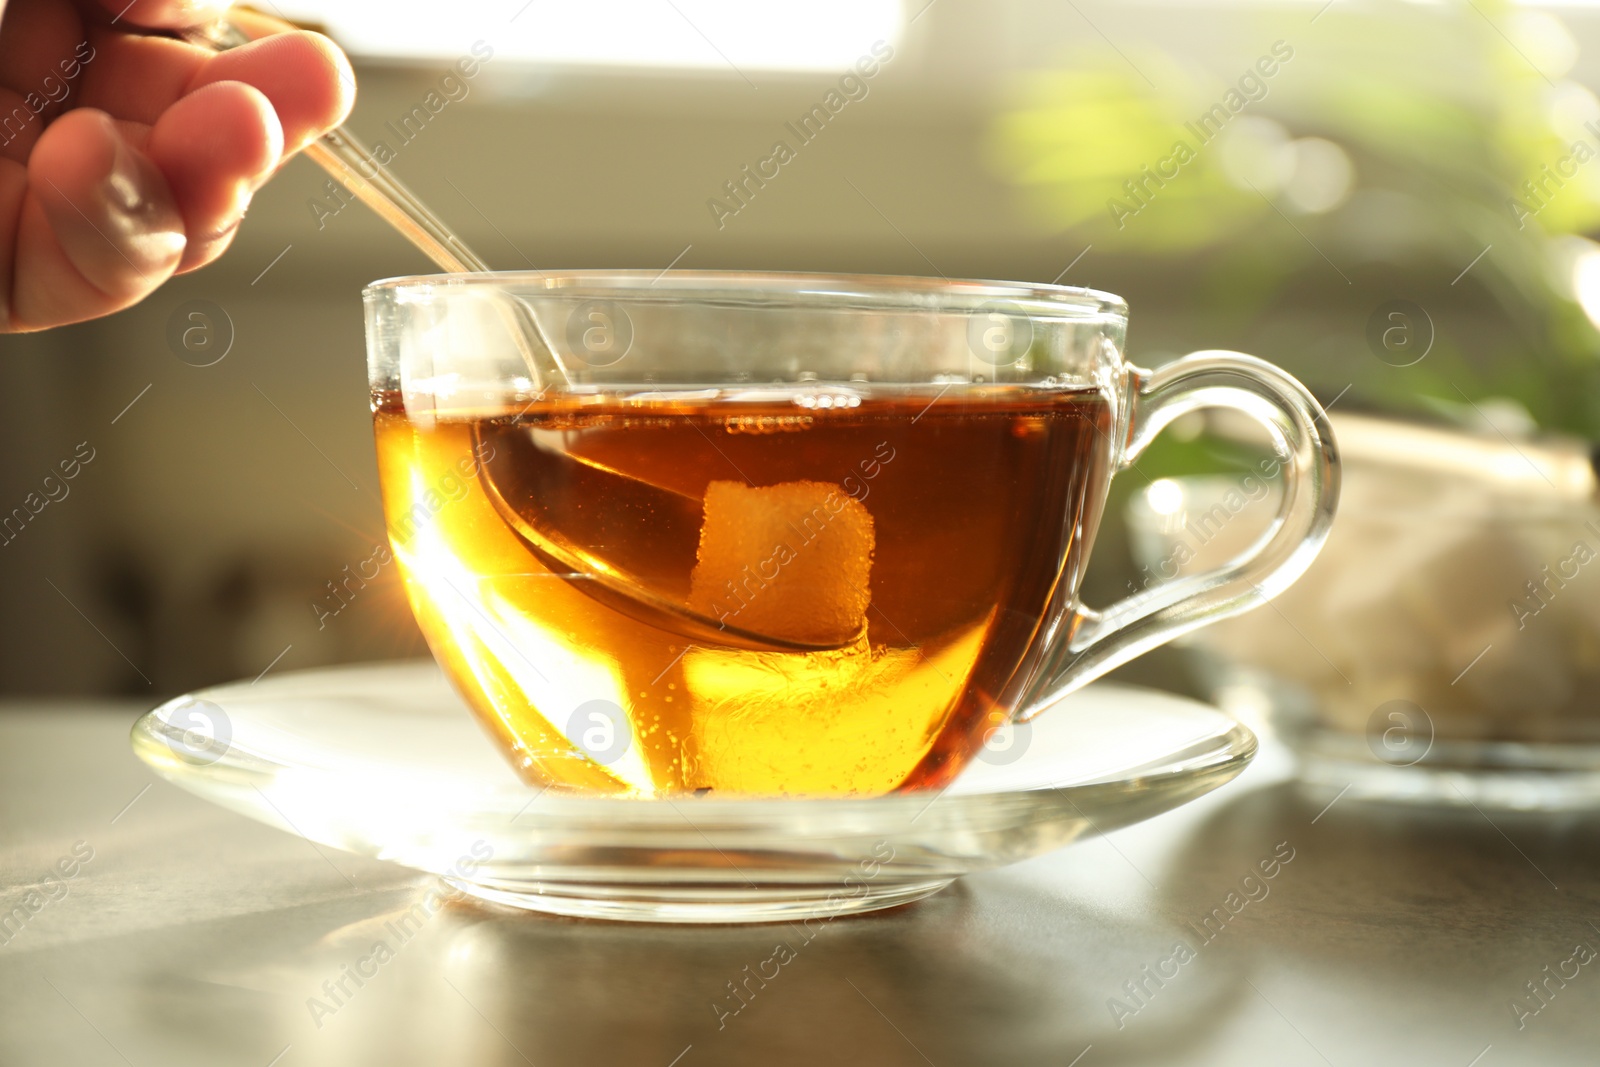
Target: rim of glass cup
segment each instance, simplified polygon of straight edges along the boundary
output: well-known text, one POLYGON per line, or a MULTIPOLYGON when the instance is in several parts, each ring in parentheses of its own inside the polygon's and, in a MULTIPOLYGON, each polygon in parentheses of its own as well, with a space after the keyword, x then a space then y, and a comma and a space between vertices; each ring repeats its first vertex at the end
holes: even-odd
POLYGON ((1126 300, 1115 294, 1090 288, 1040 283, 975 279, 950 279, 911 275, 713 270, 581 269, 544 271, 528 270, 397 276, 371 282, 363 293, 392 292, 403 302, 407 291, 464 286, 503 286, 510 283, 572 295, 589 290, 599 293, 628 293, 630 299, 692 299, 699 296, 724 302, 743 293, 755 303, 777 304, 787 297, 818 306, 865 307, 880 308, 960 310, 963 306, 978 307, 989 301, 1002 300, 1049 309, 1054 313, 1078 312, 1084 320, 1109 320, 1125 325, 1129 314, 1126 300))

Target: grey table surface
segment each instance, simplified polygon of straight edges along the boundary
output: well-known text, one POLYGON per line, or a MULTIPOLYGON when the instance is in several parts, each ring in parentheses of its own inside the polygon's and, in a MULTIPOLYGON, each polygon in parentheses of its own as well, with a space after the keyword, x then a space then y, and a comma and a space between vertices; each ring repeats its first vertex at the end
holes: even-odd
POLYGON ((35 703, 0 707, 0 914, 23 915, 0 929, 0 1065, 503 1064, 632 1064, 655 1067, 732 1063, 1017 1064, 1094 1067, 1105 1064, 1432 1064, 1454 1067, 1600 1062, 1600 908, 1600 818, 1393 808, 1298 794, 1283 753, 1269 746, 1242 778, 1184 809, 1007 869, 968 878, 929 900, 873 916, 832 921, 807 943, 783 926, 687 928, 572 921, 457 902, 442 910, 334 1008, 324 992, 427 890, 429 876, 324 848, 217 808, 157 779, 130 755, 127 736, 136 708, 35 703), (730 983, 773 954, 779 940, 800 947, 737 1015, 721 1015, 730 983), (1270 881, 1244 881, 1264 858, 1293 853, 1270 881))

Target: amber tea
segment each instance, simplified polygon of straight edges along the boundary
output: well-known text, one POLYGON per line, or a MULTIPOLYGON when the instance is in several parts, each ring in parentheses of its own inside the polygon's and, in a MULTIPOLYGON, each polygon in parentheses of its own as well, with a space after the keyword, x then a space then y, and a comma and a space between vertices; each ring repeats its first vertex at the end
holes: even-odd
POLYGON ((377 394, 375 415, 385 508, 412 606, 435 654, 532 783, 626 795, 718 792, 795 795, 869 795, 946 783, 1016 706, 1044 651, 1043 635, 1073 600, 1111 465, 1111 407, 1098 391, 995 385, 834 395, 813 389, 773 390, 765 399, 568 397, 493 410, 435 410, 413 419, 395 392, 377 394))
MULTIPOLYGON (((848 797, 942 790, 980 756, 993 729, 1046 712, 1080 687, 1174 637, 1254 608, 1303 572, 1325 538, 1337 496, 1337 453, 1315 400, 1282 370, 1240 353, 1201 351, 1149 371, 1125 361, 1126 303, 1109 292, 1024 283, 878 276, 667 270, 447 274, 377 281, 365 291, 366 331, 383 491, 393 546, 417 618, 439 662, 529 784, 604 797, 705 796, 702 811, 727 813, 722 796, 848 797), (1114 473, 1129 466, 1172 419, 1200 408, 1230 409, 1260 424, 1278 451, 1283 488, 1271 535, 1217 568, 1094 607, 1079 601, 1079 585, 1114 473)), ((1039 788, 1060 750, 1038 745, 996 749, 975 787, 1039 788)))

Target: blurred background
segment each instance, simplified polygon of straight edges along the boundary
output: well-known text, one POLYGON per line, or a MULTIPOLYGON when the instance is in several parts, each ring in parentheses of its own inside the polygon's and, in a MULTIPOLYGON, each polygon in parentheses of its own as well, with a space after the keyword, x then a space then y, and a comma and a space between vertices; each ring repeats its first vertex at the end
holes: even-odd
MULTIPOLYGON (((1129 357, 1148 367, 1199 348, 1240 348, 1289 368, 1328 404, 1485 427, 1497 434, 1600 435, 1600 255, 1600 133, 1600 4, 1469 2, 1114 2, 1038 0, 460 0, 448 5, 368 0, 306 0, 264 8, 323 27, 351 51, 361 89, 350 128, 393 151, 393 169, 501 268, 740 268, 926 274, 1081 284, 1122 293, 1132 306, 1129 357), (795 154, 762 186, 744 178, 782 139, 795 154)), ((429 271, 427 262, 359 205, 343 205, 315 166, 297 159, 258 197, 229 255, 124 314, 77 327, 0 340, 0 517, 28 508, 0 537, 0 692, 160 696, 261 671, 423 653, 391 566, 334 615, 329 585, 368 560, 382 536, 365 373, 360 290, 371 279, 429 271), (45 481, 65 460, 79 463, 74 479, 45 481)), ((1115 525, 1102 533, 1085 599, 1104 604, 1123 591, 1135 570, 1115 525)), ((1151 476, 1205 466, 1176 443, 1140 465, 1151 476)))

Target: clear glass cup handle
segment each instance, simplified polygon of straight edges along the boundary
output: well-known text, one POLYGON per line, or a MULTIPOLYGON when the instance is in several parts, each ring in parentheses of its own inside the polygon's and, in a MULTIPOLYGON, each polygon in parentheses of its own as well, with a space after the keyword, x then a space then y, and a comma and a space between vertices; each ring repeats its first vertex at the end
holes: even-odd
POLYGON ((1207 624, 1245 612, 1276 595, 1304 573, 1321 548, 1331 524, 1340 491, 1337 447, 1322 408, 1298 381, 1266 361, 1235 352, 1201 350, 1151 372, 1134 370, 1136 385, 1125 445, 1115 469, 1129 468, 1160 431, 1182 415, 1201 408, 1230 408, 1248 415, 1266 428, 1277 454, 1285 492, 1271 527, 1248 549, 1224 567, 1147 589, 1098 612, 1078 603, 1018 717, 1028 720, 1077 688, 1153 648, 1207 624))

